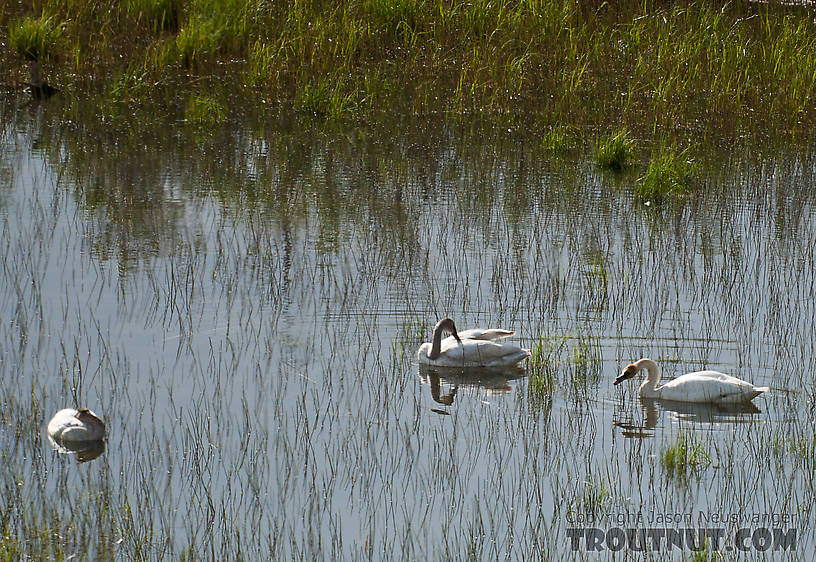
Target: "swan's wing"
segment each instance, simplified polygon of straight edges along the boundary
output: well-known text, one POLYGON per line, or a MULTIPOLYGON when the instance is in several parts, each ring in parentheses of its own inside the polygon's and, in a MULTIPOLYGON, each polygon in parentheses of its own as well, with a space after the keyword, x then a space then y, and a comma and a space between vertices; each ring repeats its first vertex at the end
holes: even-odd
POLYGON ((660 396, 666 399, 693 402, 736 402, 750 400, 762 393, 768 391, 769 387, 756 387, 748 382, 726 374, 714 371, 700 371, 686 374, 666 383, 659 388, 660 396))
POLYGON ((514 365, 529 356, 530 351, 511 344, 500 344, 485 340, 471 339, 463 339, 461 344, 451 338, 452 342, 447 344, 443 340, 440 356, 435 362, 435 364, 450 366, 473 367, 494 367, 514 365))
MULTIPOLYGON (((515 334, 515 331, 511 330, 497 329, 478 329, 471 329, 458 332, 458 335, 461 340, 474 340, 495 341, 509 337, 515 334)), ((443 343, 449 340, 453 342, 454 340, 453 336, 449 336, 443 340, 443 343)))

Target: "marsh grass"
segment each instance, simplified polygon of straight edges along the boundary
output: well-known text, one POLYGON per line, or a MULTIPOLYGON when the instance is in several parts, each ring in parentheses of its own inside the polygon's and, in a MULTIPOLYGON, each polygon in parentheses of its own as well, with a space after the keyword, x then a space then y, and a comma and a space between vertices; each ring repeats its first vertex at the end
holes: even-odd
POLYGON ((214 56, 222 45, 224 30, 212 20, 204 17, 195 17, 188 20, 179 31, 174 43, 165 56, 178 58, 183 67, 189 68, 214 56))
POLYGON ((696 164, 689 155, 689 148, 679 152, 670 148, 663 148, 654 152, 650 159, 648 167, 644 175, 636 181, 634 191, 637 197, 648 200, 661 201, 666 198, 679 197, 693 192, 695 179, 696 164))
POLYGON ((600 355, 596 340, 580 332, 556 337, 543 337, 538 339, 532 347, 529 363, 529 390, 533 398, 540 399, 553 392, 559 379, 563 388, 569 396, 578 397, 587 391, 589 385, 598 381, 600 370, 600 355))
POLYGON ((587 520, 595 520, 600 516, 611 506, 613 497, 611 488, 609 484, 602 480, 588 480, 583 482, 578 486, 574 496, 569 502, 567 509, 569 516, 573 518, 579 516, 587 520))
POLYGON ((150 29, 156 34, 169 31, 177 31, 180 23, 183 9, 183 5, 182 0, 128 0, 124 3, 128 14, 139 22, 145 22, 150 29))
POLYGON ((726 560, 725 555, 721 552, 712 550, 711 546, 711 542, 708 537, 706 537, 702 548, 692 553, 686 558, 687 562, 712 562, 726 560))
POLYGON ((604 168, 619 172, 629 165, 635 154, 635 144, 627 130, 622 129, 609 136, 602 138, 597 142, 595 150, 595 158, 598 165, 604 168))
MULTIPOLYGON (((11 382, 2 389, 0 497, 16 558, 155 559, 360 559, 398 552, 404 558, 569 559, 565 511, 614 514, 620 505, 636 512, 813 513, 813 471, 790 449, 776 462, 768 436, 812 425, 809 402, 774 391, 757 403, 764 412, 726 419, 681 419, 692 450, 698 441, 728 469, 685 469, 699 477, 698 486, 678 486, 660 461, 678 422, 666 409, 643 431, 641 401, 611 386, 618 357, 642 351, 743 364, 757 383, 782 382, 812 359, 814 306, 806 296, 814 281, 812 193, 813 158, 809 151, 723 163, 727 194, 701 209, 680 201, 683 224, 654 222, 632 210, 632 198, 607 188, 589 157, 553 170, 535 134, 498 131, 492 120, 473 120, 458 128, 443 119, 348 127, 343 123, 237 121, 228 134, 206 134, 182 121, 190 96, 209 97, 227 108, 229 97, 195 91, 166 119, 117 103, 118 114, 91 101, 21 113, 4 137, 2 233, 0 375, 11 382), (490 392, 459 393, 448 417, 423 409, 429 393, 416 379, 416 350, 439 311, 466 318, 494 318, 523 335, 542 334, 531 369, 543 374, 539 401, 520 391, 524 380, 490 392), (112 431, 107 451, 96 462, 80 464, 40 443, 36 430, 58 406, 75 401, 102 403, 112 431), (588 286, 607 292, 608 306, 596 306, 588 286), (616 406, 631 423, 617 425, 616 406), (766 478, 770 464, 782 478, 766 478)), ((813 439, 811 430, 802 430, 783 447, 813 439)), ((134 70, 134 84, 150 82, 134 70)))
POLYGON ((342 81, 321 80, 315 83, 308 83, 303 85, 296 96, 294 108, 297 112, 317 117, 323 117, 340 118, 347 115, 356 105, 354 95, 344 93, 342 81))
POLYGON ((22 56, 31 61, 41 61, 57 57, 59 53, 65 27, 56 20, 55 16, 48 16, 44 14, 38 18, 29 17, 11 24, 8 31, 9 35, 9 45, 22 56))
POLYGON ((542 149, 560 153, 565 153, 578 148, 582 142, 577 130, 571 127, 563 125, 559 125, 548 130, 543 136, 541 142, 542 149))
POLYGON ((224 122, 227 116, 225 108, 214 98, 207 96, 194 96, 189 99, 185 109, 185 119, 190 123, 199 126, 213 126, 224 122))
POLYGON ((695 440, 692 436, 681 432, 675 442, 663 450, 661 456, 661 463, 670 477, 682 482, 692 475, 699 475, 700 471, 712 463, 712 459, 705 450, 702 443, 695 440))
MULTIPOLYGON (((45 0, 24 14, 24 33, 15 10, 0 11, 0 27, 8 28, 15 50, 32 55, 60 51, 53 43, 61 28, 67 53, 55 69, 58 79, 76 93, 106 91, 109 79, 140 68, 149 74, 148 81, 185 99, 190 93, 189 74, 214 83, 227 83, 247 100, 257 99, 258 92, 288 108, 299 104, 305 86, 342 80, 344 95, 360 100, 373 84, 388 84, 365 110, 394 110, 426 114, 436 112, 493 114, 522 113, 533 123, 552 123, 604 131, 610 122, 638 124, 638 135, 674 134, 688 124, 735 132, 774 123, 775 129, 788 133, 809 131, 816 120, 812 97, 816 90, 815 21, 794 16, 799 7, 749 3, 729 3, 723 10, 702 1, 679 5, 629 0, 615 5, 548 0, 543 2, 482 1, 458 4, 396 0, 366 0, 328 5, 319 3, 270 3, 260 0, 196 1, 183 4, 178 0, 128 0, 123 3, 45 0)), ((19 58, 0 53, 0 70, 9 75, 20 74, 19 58)), ((574 144, 555 130, 544 146, 557 149, 574 144)), ((624 165, 620 153, 605 160, 612 167, 624 165)), ((361 107, 340 104, 342 110, 352 112, 361 107)), ((163 95, 154 88, 138 96, 163 95)))

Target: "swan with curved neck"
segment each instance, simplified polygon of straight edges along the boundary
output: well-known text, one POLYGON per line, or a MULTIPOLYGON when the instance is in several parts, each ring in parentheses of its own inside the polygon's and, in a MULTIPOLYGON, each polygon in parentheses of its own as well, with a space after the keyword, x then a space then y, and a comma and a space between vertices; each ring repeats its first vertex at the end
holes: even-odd
POLYGON ((515 365, 530 355, 530 351, 511 344, 497 343, 495 341, 514 335, 513 331, 498 329, 475 329, 458 332, 452 318, 443 318, 436 323, 431 342, 422 343, 418 351, 418 359, 422 364, 444 367, 502 367, 515 365), (452 335, 443 340, 442 335, 446 332, 452 335))
POLYGON ((105 423, 93 412, 86 408, 75 409, 67 408, 57 412, 49 422, 47 428, 48 434, 57 441, 75 442, 88 441, 97 441, 104 438, 106 431, 105 423))
POLYGON ((633 377, 640 371, 645 369, 647 373, 645 380, 640 386, 638 391, 640 396, 644 398, 654 398, 684 402, 711 403, 732 403, 747 402, 759 395, 770 390, 768 387, 758 387, 748 382, 726 374, 710 370, 688 373, 659 386, 660 371, 656 363, 650 359, 644 358, 636 362, 628 365, 612 384, 617 385, 624 381, 633 377))

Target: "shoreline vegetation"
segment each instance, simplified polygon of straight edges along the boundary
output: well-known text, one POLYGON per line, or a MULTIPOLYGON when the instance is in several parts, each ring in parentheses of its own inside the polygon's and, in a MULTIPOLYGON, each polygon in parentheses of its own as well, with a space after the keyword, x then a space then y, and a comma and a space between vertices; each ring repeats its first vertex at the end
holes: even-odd
POLYGON ((86 0, 40 0, 30 3, 7 3, 0 10, 0 34, 6 44, 0 64, 11 89, 33 81, 35 72, 66 95, 124 104, 174 99, 181 106, 205 92, 226 110, 256 103, 328 118, 362 117, 379 112, 524 115, 544 133, 565 126, 613 131, 627 126, 643 136, 674 137, 712 128, 731 134, 753 133, 808 137, 816 121, 816 11, 803 6, 771 2, 578 2, 562 0, 472 0, 467 2, 430 0, 348 0, 341 2, 270 2, 266 0, 132 0, 91 2, 86 0))

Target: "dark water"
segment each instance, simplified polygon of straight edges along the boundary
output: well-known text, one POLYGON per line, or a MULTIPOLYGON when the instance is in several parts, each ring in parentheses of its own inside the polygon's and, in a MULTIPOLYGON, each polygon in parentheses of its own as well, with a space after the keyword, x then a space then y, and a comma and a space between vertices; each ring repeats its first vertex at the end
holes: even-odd
MULTIPOLYGON (((567 154, 548 153, 524 127, 425 118, 382 124, 316 123, 289 117, 258 118, 210 130, 175 119, 59 102, 41 108, 3 106, 0 160, 0 333, 2 506, 8 543, 32 556, 261 559, 611 559, 612 553, 572 549, 569 529, 722 527, 730 539, 739 528, 796 530, 796 549, 767 552, 761 539, 738 558, 800 558, 814 547, 813 496, 816 447, 813 423, 816 306, 814 302, 814 153, 800 147, 700 147, 697 195, 661 205, 631 198, 641 167, 619 177, 597 171, 588 148, 567 154), (438 317, 453 316, 460 327, 514 328, 517 342, 546 354, 548 385, 533 390, 528 365, 520 372, 453 373, 419 370, 415 354, 438 317), (703 368, 717 369, 773 389, 748 410, 640 402, 635 383, 611 385, 622 366, 643 356, 658 360, 668 377, 703 368), (58 408, 88 406, 106 419, 110 434, 103 454, 88 463, 52 449, 43 427, 58 408), (662 462, 664 452, 684 438, 707 462, 676 474, 662 462)), ((653 553, 621 551, 632 558, 692 555, 690 548, 653 553)))

